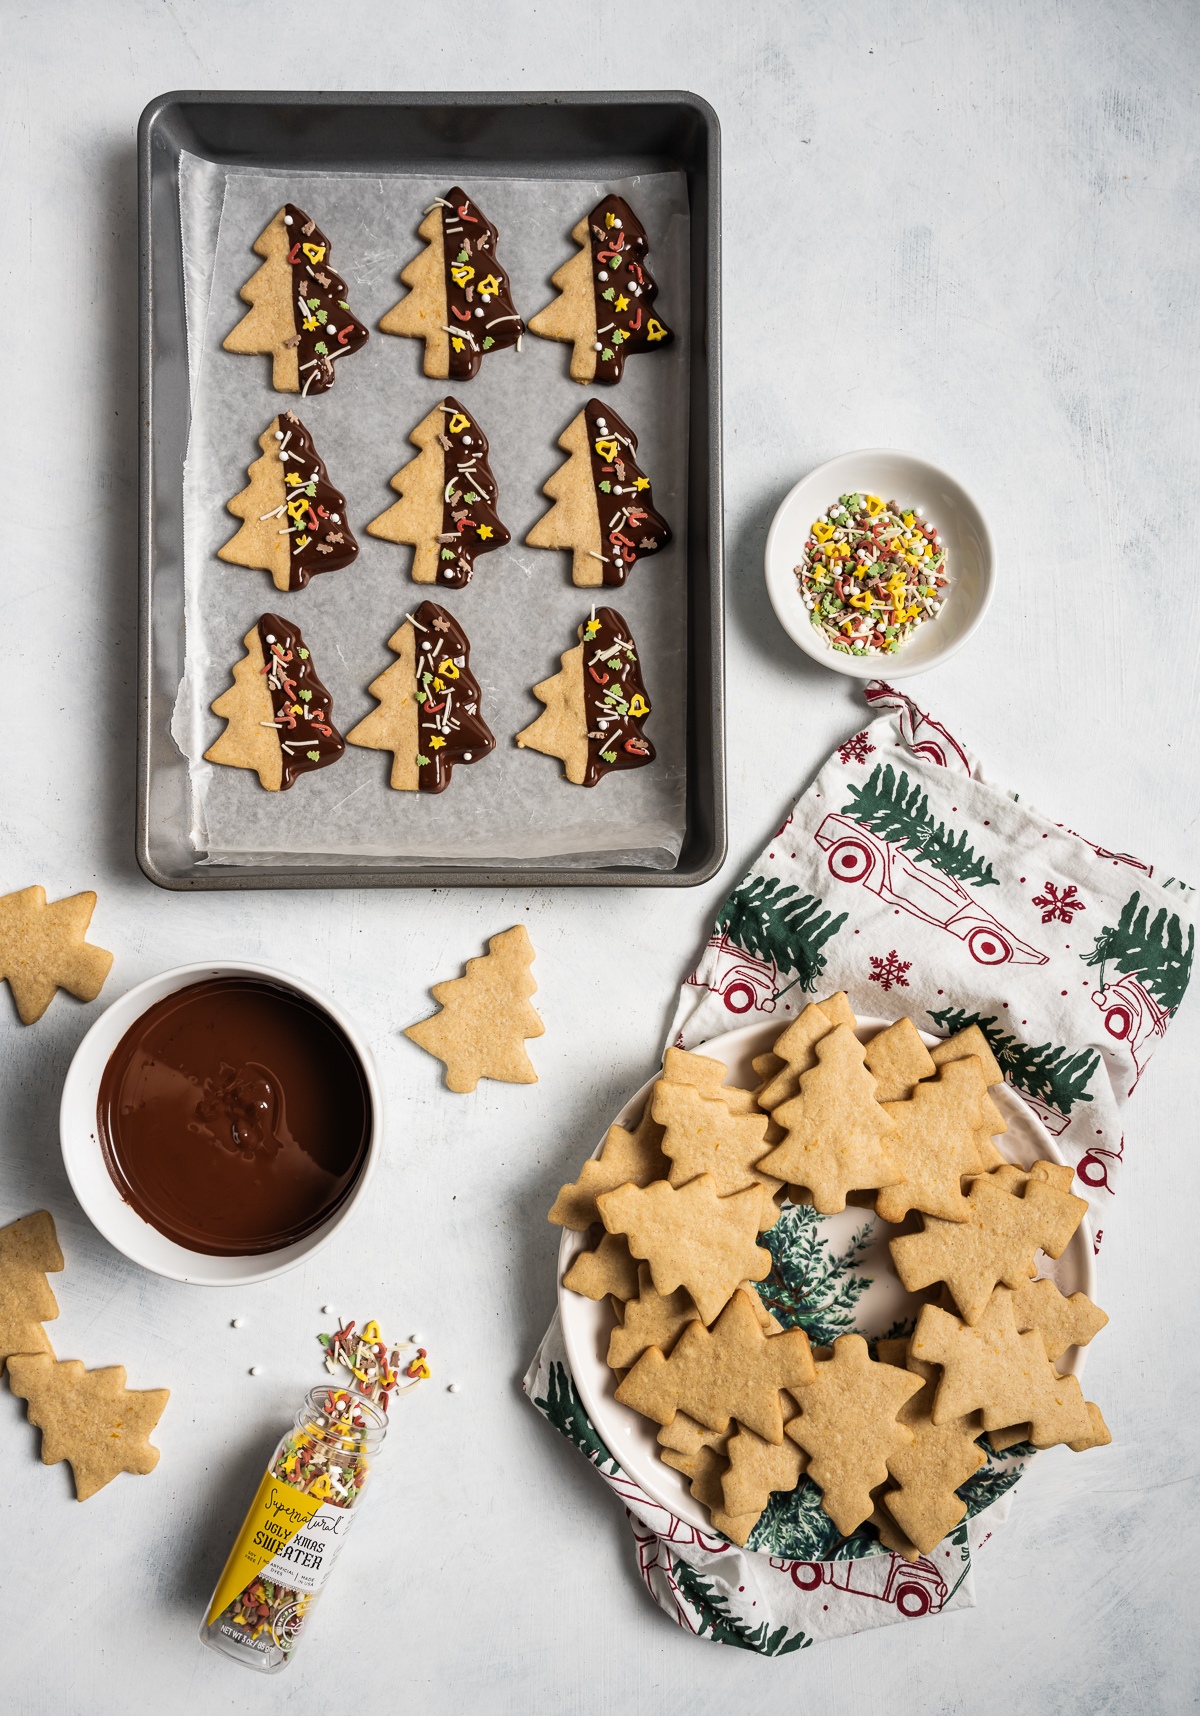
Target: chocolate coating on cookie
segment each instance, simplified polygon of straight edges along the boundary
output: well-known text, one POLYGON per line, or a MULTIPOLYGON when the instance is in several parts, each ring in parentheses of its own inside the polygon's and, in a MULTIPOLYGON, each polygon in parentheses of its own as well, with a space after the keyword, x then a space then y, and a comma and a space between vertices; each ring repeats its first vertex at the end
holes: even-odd
POLYGON ((291 242, 287 259, 292 271, 292 307, 298 356, 300 387, 303 394, 327 392, 335 380, 335 357, 360 349, 369 339, 369 330, 349 313, 347 284, 328 264, 330 241, 307 214, 291 202, 284 206, 284 220, 291 242))
POLYGON ((610 193, 590 212, 588 226, 597 327, 595 382, 613 384, 621 380, 625 358, 633 352, 666 348, 675 339, 672 330, 652 312, 659 288, 643 262, 650 244, 645 229, 624 199, 610 193))
POLYGON ((450 377, 461 380, 476 376, 486 352, 519 345, 526 326, 514 307, 509 276, 496 258, 498 232, 476 203, 458 185, 449 190, 444 201, 442 220, 450 377))
POLYGON ((438 584, 460 589, 470 581, 476 556, 507 544, 512 537, 495 512, 499 489, 488 462, 489 442, 476 422, 454 398, 447 396, 443 403, 445 426, 439 437, 444 450, 444 475, 442 532, 439 538, 438 584))
POLYGON ((651 712, 640 670, 636 648, 628 624, 615 609, 598 607, 582 628, 584 707, 587 726, 588 761, 582 785, 592 787, 609 772, 640 767, 653 761, 656 753, 653 746, 641 729, 651 712))
POLYGON ((317 676, 299 628, 276 613, 262 615, 257 628, 264 661, 264 670, 282 753, 282 777, 279 790, 287 790, 301 774, 325 767, 341 758, 346 744, 331 720, 332 695, 317 676))
POLYGON ((464 631, 449 611, 435 602, 425 600, 411 617, 416 634, 416 699, 418 706, 418 790, 441 793, 450 782, 453 765, 478 761, 495 750, 496 739, 480 715, 481 689, 469 666, 470 645, 464 631))
POLYGON ((329 482, 328 473, 305 426, 295 414, 289 411, 280 417, 280 460, 283 464, 289 541, 289 591, 302 590, 315 574, 342 569, 358 556, 358 543, 347 525, 345 496, 329 482))
POLYGON ((660 551, 671 541, 671 531, 665 520, 653 509, 651 483, 635 461, 637 437, 615 410, 591 399, 584 409, 604 560, 603 583, 607 586, 621 586, 635 560, 660 551))

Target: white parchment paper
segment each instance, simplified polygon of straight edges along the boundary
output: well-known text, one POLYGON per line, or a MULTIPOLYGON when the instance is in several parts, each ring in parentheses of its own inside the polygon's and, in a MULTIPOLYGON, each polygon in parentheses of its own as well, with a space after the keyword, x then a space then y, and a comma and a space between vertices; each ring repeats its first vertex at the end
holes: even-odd
POLYGON ((660 286, 658 310, 677 336, 667 351, 631 357, 619 386, 592 390, 625 418, 639 438, 638 458, 675 536, 667 550, 635 566, 624 589, 592 592, 571 585, 569 553, 527 548, 522 539, 550 505, 540 487, 564 459, 556 440, 591 395, 568 378, 570 346, 525 335, 522 350, 490 354, 475 379, 443 384, 423 376, 423 342, 380 334, 378 320, 403 294, 398 273, 423 247, 415 232, 424 210, 450 183, 440 178, 220 169, 183 156, 181 200, 193 416, 185 470, 185 664, 171 729, 191 768, 193 844, 213 863, 384 863, 674 867, 685 832, 686 569, 689 220, 685 176, 671 173, 608 181, 493 178, 465 169, 460 181, 499 228, 499 257, 510 273, 516 305, 527 321, 554 297, 549 276, 575 252, 569 230, 610 189, 626 196, 651 235, 650 267, 660 286), (479 765, 459 766, 443 795, 391 790, 391 755, 350 746, 338 764, 303 777, 286 794, 263 791, 254 772, 206 764, 202 754, 223 728, 209 706, 229 685, 244 635, 265 610, 280 612, 299 624, 343 735, 376 706, 366 686, 394 661, 386 639, 427 596, 451 608, 467 632, 497 750, 479 765), (237 292, 258 266, 252 242, 288 199, 303 207, 331 238, 331 265, 347 280, 352 311, 373 330, 367 347, 341 361, 331 392, 303 399, 272 390, 270 358, 225 353, 221 342, 246 308, 237 292), (446 393, 456 393, 486 433, 510 545, 478 559, 472 584, 457 592, 411 582, 413 550, 367 536, 365 526, 397 498, 389 478, 416 453, 408 433, 446 393), (513 736, 543 710, 529 688, 556 672, 593 600, 619 609, 633 630, 653 711, 647 726, 657 761, 582 790, 563 781, 560 762, 516 747, 513 736), (278 592, 267 573, 225 565, 215 554, 239 526, 224 504, 244 487, 259 437, 275 414, 296 408, 341 492, 361 551, 349 569, 316 577, 304 592, 278 592))

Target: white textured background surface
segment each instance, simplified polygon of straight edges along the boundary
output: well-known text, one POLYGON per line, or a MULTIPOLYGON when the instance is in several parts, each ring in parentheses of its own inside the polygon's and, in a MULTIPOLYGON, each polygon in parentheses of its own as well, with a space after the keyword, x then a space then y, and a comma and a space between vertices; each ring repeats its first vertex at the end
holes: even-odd
POLYGON ((1107 1225, 1099 1296, 1114 1320, 1092 1352, 1087 1379, 1115 1434, 1112 1448, 1078 1458, 1056 1450, 1023 1482, 1011 1524, 978 1558, 979 1608, 764 1661, 679 1634, 639 1589, 623 1517, 584 1464, 521 1400, 517 1379, 553 1307, 556 1234, 543 1218, 554 1191, 651 1066, 677 982, 713 909, 828 747, 861 724, 852 689, 801 658, 773 622, 760 559, 770 512, 802 471, 844 448, 892 442, 949 466, 981 500, 998 541, 1000 585, 986 630, 963 655, 910 688, 1020 790, 1093 838, 1197 877, 1196 469, 1199 14, 1186 4, 839 4, 459 5, 19 4, 4 0, 5 98, 0 116, 5 197, 4 648, 0 885, 100 892, 93 935, 117 955, 105 999, 166 965, 226 952, 306 970, 370 1027, 388 1087, 392 1130, 373 1205, 312 1268, 250 1293, 200 1292, 140 1274, 104 1245, 74 1205, 57 1153, 56 1099, 71 1052, 97 1010, 63 997, 28 1031, 0 997, 0 1221, 48 1205, 68 1257, 52 1336, 60 1355, 127 1364, 132 1385, 170 1385, 159 1470, 77 1505, 66 1467, 42 1468, 21 1405, 0 1387, 0 1703, 25 1715, 345 1709, 506 1712, 1191 1710, 1200 1679, 1193 1573, 1197 1491, 1194 1218, 1200 1175, 1193 1087, 1200 1009, 1191 997, 1132 1107, 1121 1206, 1107 1225), (167 895, 143 880, 132 859, 136 602, 135 121, 146 100, 170 87, 306 87, 691 87, 715 104, 724 133, 730 860, 719 881, 692 893, 167 895), (397 1412, 384 1475, 295 1666, 261 1685, 199 1648, 192 1633, 273 1437, 312 1375, 321 1302, 427 1337, 437 1380, 397 1412), (426 987, 518 917, 530 925, 547 1034, 534 1048, 542 1083, 453 1098, 399 1030, 424 1010, 426 987))

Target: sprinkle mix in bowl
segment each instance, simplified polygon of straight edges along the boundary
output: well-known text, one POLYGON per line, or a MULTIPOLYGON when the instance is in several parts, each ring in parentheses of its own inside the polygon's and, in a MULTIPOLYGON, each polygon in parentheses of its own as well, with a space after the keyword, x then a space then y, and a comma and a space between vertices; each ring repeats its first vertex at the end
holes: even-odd
POLYGON ((853 655, 895 653, 923 622, 936 616, 948 593, 945 550, 938 540, 938 529, 924 521, 919 508, 901 511, 897 503, 864 493, 847 493, 813 523, 805 547, 805 559, 794 571, 812 623, 834 650, 853 655))

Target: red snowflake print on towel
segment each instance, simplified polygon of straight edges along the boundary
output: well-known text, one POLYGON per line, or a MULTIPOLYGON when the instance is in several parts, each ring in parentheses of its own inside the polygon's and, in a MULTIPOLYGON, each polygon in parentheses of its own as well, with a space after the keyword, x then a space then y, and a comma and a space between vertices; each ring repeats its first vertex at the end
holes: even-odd
POLYGON ((1076 913, 1086 910, 1086 904, 1078 898, 1076 885, 1070 885, 1061 890, 1048 880, 1044 885, 1044 893, 1034 897, 1032 901, 1035 907, 1044 908, 1041 921, 1045 924, 1055 921, 1071 924, 1076 913))
POLYGON ((912 961, 900 961, 897 950, 893 949, 885 958, 869 956, 872 969, 869 980, 880 984, 885 992, 889 991, 893 986, 908 987, 907 971, 911 968, 912 961))
POLYGON ((844 765, 852 761, 864 763, 869 755, 877 749, 869 741, 867 731, 862 731, 840 747, 838 752, 840 761, 844 765))

